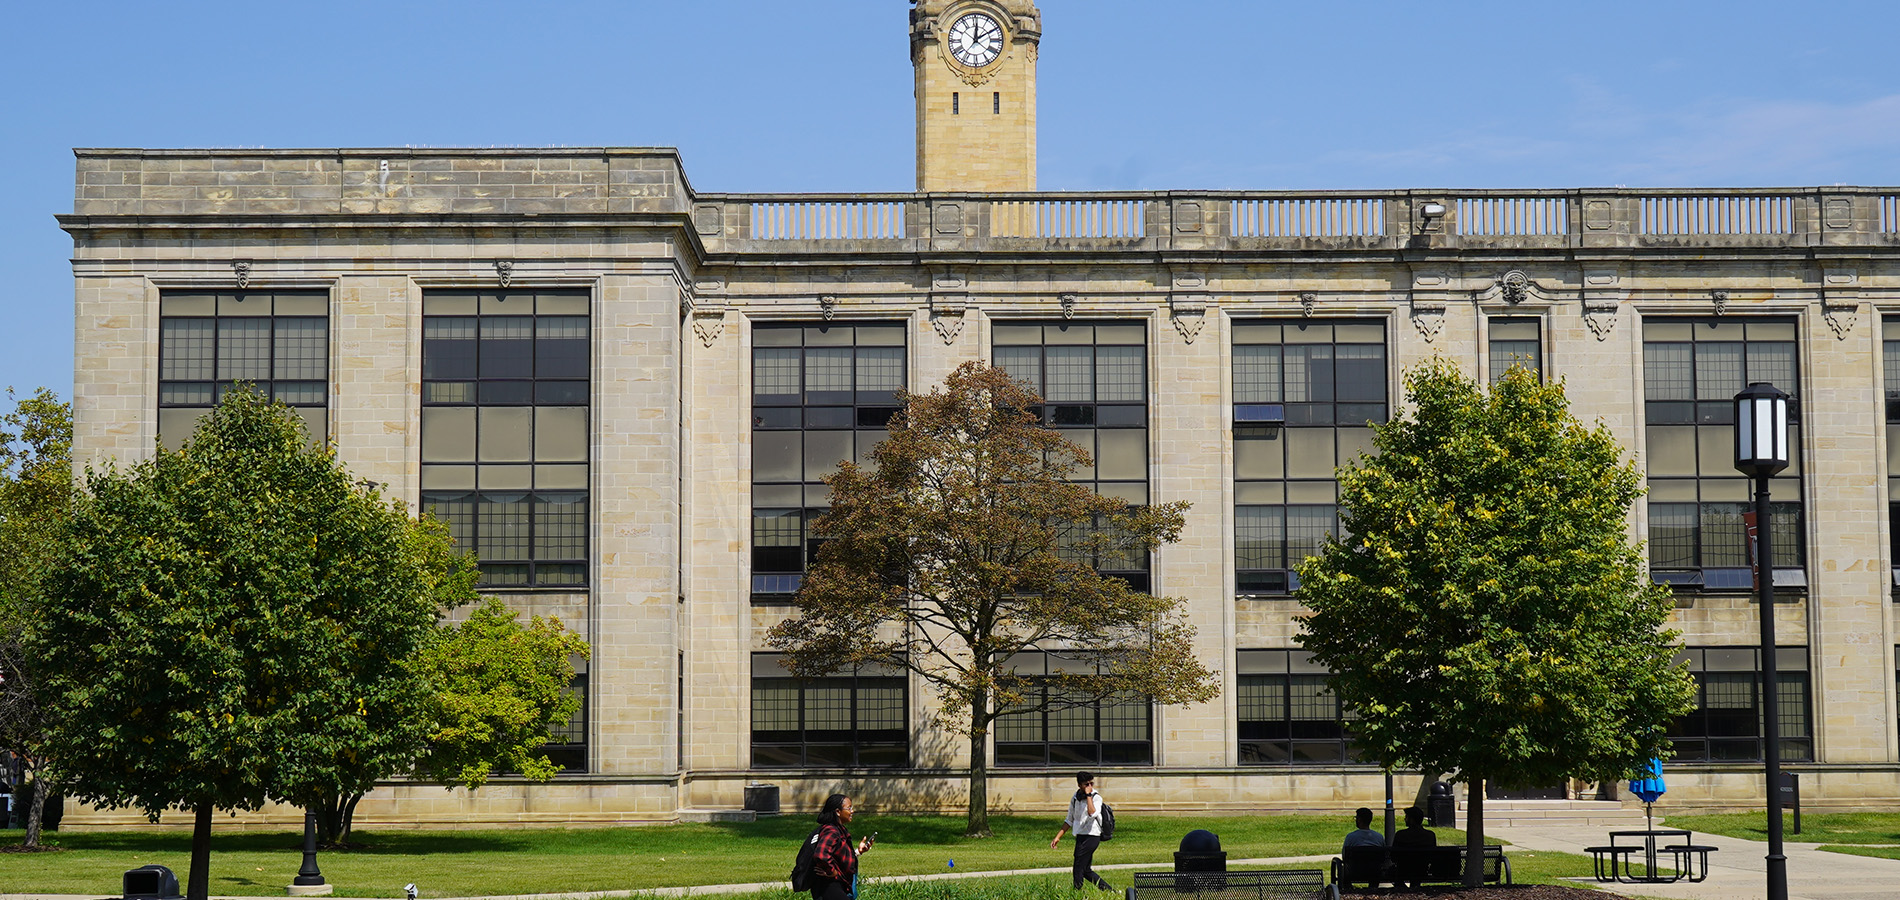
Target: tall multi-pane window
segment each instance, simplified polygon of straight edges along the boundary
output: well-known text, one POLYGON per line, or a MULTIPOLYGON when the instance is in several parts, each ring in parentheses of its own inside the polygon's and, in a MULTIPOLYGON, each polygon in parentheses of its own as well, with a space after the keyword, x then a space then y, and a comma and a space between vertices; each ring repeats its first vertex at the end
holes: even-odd
POLYGON ((852 767, 901 767, 908 764, 908 731, 907 680, 901 670, 873 667, 823 678, 797 679, 783 666, 781 654, 752 654, 751 707, 752 728, 751 735, 752 765, 759 768, 852 767))
POLYGON ((160 297, 159 388, 158 432, 165 446, 174 450, 190 437, 198 422, 235 383, 249 382, 262 393, 290 406, 302 420, 314 443, 327 441, 328 350, 328 294, 323 291, 255 291, 228 293, 164 292, 160 297))
POLYGON ((759 324, 753 329, 752 534, 751 594, 761 602, 789 602, 822 541, 813 533, 813 521, 829 507, 828 488, 821 480, 846 459, 868 464, 871 449, 888 435, 888 422, 898 410, 896 393, 906 386, 905 327, 901 324, 759 324))
POLYGON ((1241 320, 1233 325, 1236 571, 1238 593, 1278 596, 1298 588, 1294 567, 1317 551, 1325 538, 1338 532, 1336 467, 1372 451, 1371 424, 1385 422, 1389 412, 1387 362, 1384 325, 1378 322, 1330 321, 1265 322, 1241 320))
MULTIPOLYGON (((1042 421, 1088 452, 1094 465, 1078 469, 1069 480, 1136 507, 1148 504, 1148 464, 1146 330, 1142 323, 1067 322, 1046 324, 998 323, 992 331, 996 365, 1043 396, 1042 421)), ((1106 553, 1083 561, 1103 573, 1119 577, 1141 592, 1151 587, 1148 553, 1106 553)))
POLYGON ((1116 696, 1099 702, 1065 697, 1048 677, 1067 671, 1088 671, 1091 665, 1050 653, 1025 652, 1009 661, 1014 672, 1031 680, 1026 708, 1002 714, 994 723, 996 765, 1003 766, 1049 766, 1148 765, 1153 763, 1151 702, 1143 695, 1116 696))
MULTIPOLYGON (((1677 656, 1677 663, 1686 662, 1697 684, 1696 709, 1673 723, 1668 733, 1674 745, 1676 759, 1686 761, 1748 761, 1764 759, 1759 647, 1690 647, 1677 656)), ((1809 670, 1806 646, 1782 646, 1776 652, 1777 710, 1781 759, 1797 761, 1813 760, 1809 670)))
POLYGON ((477 555, 484 587, 571 587, 586 584, 588 551, 590 347, 589 296, 585 290, 442 291, 424 294, 421 504, 446 521, 458 546, 477 555))
POLYGON ((575 657, 576 674, 570 684, 569 691, 581 700, 580 706, 567 722, 550 729, 550 741, 540 749, 562 772, 575 773, 587 771, 587 743, 588 723, 587 706, 589 677, 585 657, 575 657))
POLYGON ((1543 374, 1540 328, 1539 320, 1534 317, 1494 317, 1488 320, 1489 377, 1492 383, 1497 384, 1512 367, 1523 367, 1541 379, 1543 374))
POLYGON ((1733 396, 1752 382, 1770 382, 1789 394, 1789 467, 1770 481, 1774 583, 1789 587, 1805 587, 1801 494, 1802 472, 1800 396, 1795 325, 1791 319, 1654 320, 1643 324, 1650 565, 1653 579, 1687 589, 1747 591, 1753 583, 1744 515, 1752 512, 1752 481, 1734 468, 1733 396))
POLYGON ((1245 765, 1310 764, 1348 763, 1357 761, 1348 733, 1350 717, 1327 687, 1328 669, 1312 661, 1311 654, 1301 650, 1239 650, 1237 656, 1237 717, 1240 762, 1245 765))
POLYGON ((1900 589, 1900 319, 1883 322, 1884 414, 1886 425, 1888 464, 1888 488, 1891 582, 1896 589, 1900 589))

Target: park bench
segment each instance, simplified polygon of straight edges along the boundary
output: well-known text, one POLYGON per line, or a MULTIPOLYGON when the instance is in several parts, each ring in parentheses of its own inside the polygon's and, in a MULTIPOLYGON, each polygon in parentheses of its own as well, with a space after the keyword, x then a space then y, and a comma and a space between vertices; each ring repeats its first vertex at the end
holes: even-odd
POLYGON ((1126 900, 1283 900, 1340 900, 1336 887, 1327 883, 1325 871, 1315 869, 1224 872, 1144 872, 1135 874, 1133 884, 1126 892, 1126 900))
MULTIPOLYGON (((1352 848, 1332 860, 1332 876, 1335 884, 1457 884, 1463 881, 1465 848, 1457 844, 1437 847, 1352 848)), ((1484 884, 1514 884, 1509 861, 1501 846, 1485 845, 1482 863, 1484 884)))

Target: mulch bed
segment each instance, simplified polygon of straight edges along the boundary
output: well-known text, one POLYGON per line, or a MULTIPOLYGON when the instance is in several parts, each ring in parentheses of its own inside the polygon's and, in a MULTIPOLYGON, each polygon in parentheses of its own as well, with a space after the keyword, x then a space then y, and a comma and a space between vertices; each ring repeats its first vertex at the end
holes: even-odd
POLYGON ((24 853, 57 852, 65 849, 60 847, 44 845, 33 847, 27 847, 23 845, 0 845, 0 853, 24 853))
POLYGON ((1469 889, 1458 887, 1426 887, 1414 890, 1385 888, 1368 892, 1364 891, 1345 893, 1344 897, 1359 897, 1376 896, 1432 898, 1432 900, 1609 900, 1624 896, 1606 891, 1580 887, 1544 884, 1493 886, 1469 889))

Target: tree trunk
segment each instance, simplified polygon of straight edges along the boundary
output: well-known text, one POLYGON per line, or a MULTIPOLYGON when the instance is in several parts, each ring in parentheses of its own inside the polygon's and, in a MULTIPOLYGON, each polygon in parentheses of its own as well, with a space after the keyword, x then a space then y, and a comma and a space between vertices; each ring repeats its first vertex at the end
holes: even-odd
POLYGON ((319 846, 330 849, 345 848, 353 828, 353 813, 363 794, 354 793, 346 795, 333 794, 322 797, 312 810, 317 816, 317 833, 319 846))
POLYGON ((43 824, 43 808, 47 793, 36 772, 32 777, 24 779, 26 790, 26 810, 25 833, 23 840, 23 847, 34 848, 40 846, 43 824))
POLYGON ((200 801, 195 808, 195 820, 192 841, 186 900, 208 900, 208 870, 212 817, 212 806, 209 801, 200 801))
POLYGON ((1481 777, 1473 777, 1468 783, 1468 804, 1466 814, 1466 867, 1464 873, 1463 886, 1470 888, 1482 887, 1484 878, 1483 839, 1483 811, 1485 779, 1481 777))
POLYGON ((336 842, 340 847, 347 845, 349 839, 353 832, 353 815, 358 803, 365 793, 354 793, 347 799, 342 812, 340 834, 336 842))
POLYGON ((987 691, 978 691, 972 699, 970 710, 970 774, 968 798, 968 816, 965 837, 988 837, 992 835, 987 820, 987 726, 987 691))

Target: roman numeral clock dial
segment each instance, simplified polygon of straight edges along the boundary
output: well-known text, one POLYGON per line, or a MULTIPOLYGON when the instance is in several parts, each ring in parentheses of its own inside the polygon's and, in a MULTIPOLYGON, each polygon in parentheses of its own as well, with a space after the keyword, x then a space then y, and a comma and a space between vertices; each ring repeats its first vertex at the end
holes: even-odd
POLYGON ((1001 26, 991 17, 982 13, 969 13, 959 18, 951 27, 948 37, 948 47, 955 60, 974 69, 990 64, 1000 55, 1003 45, 1003 32, 1001 26))

